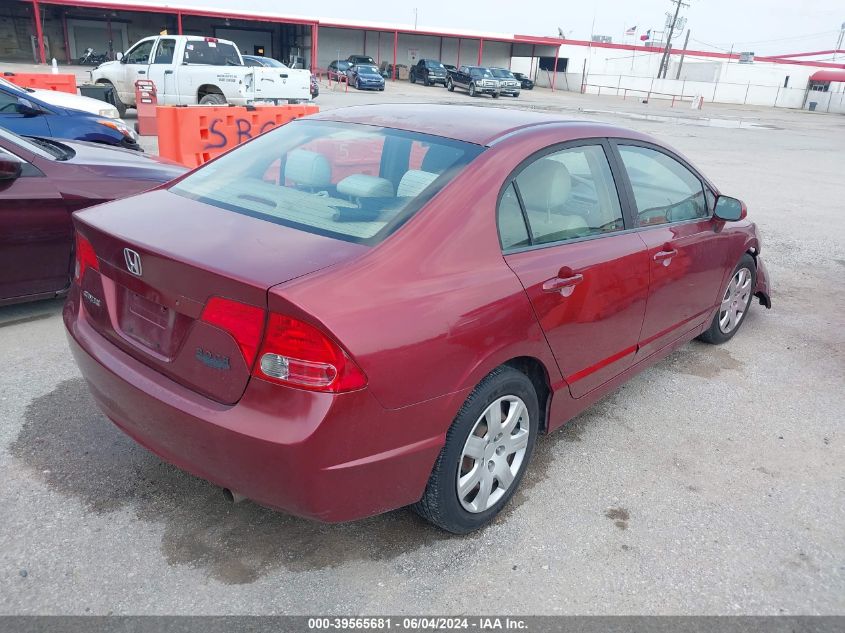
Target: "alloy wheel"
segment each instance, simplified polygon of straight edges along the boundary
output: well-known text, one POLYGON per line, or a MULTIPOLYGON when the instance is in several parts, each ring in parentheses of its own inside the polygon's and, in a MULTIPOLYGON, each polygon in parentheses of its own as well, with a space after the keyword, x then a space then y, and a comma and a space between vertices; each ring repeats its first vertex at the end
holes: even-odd
POLYGON ((509 395, 497 399, 489 405, 477 420, 465 443, 458 465, 456 486, 459 500, 464 509, 472 513, 484 512, 494 506, 505 494, 519 473, 523 463, 530 436, 529 415, 525 402, 517 396, 509 395))
POLYGON ((737 270, 726 290, 721 303, 719 317, 719 328, 723 333, 728 334, 738 326, 748 308, 751 298, 751 287, 753 276, 749 269, 744 267, 737 270))

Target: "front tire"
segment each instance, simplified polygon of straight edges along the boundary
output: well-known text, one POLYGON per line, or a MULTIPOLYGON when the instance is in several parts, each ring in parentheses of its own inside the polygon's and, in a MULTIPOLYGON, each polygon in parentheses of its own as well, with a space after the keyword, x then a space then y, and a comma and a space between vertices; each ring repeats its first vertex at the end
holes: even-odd
POLYGON ((454 90, 454 85, 451 79, 450 78, 447 82, 446 87, 448 91, 453 92, 454 90))
POLYGON ((470 83, 468 90, 468 93, 470 97, 475 97, 477 93, 476 92, 476 88, 474 83, 470 83))
POLYGON ((205 95, 200 99, 199 104, 202 105, 226 105, 226 100, 223 94, 216 93, 210 93, 205 95))
POLYGON ((752 256, 746 253, 742 257, 733 272, 727 286, 721 297, 721 303, 708 329, 698 337, 702 341, 713 344, 721 344, 731 339, 740 328, 748 313, 754 296, 754 290, 756 286, 756 265, 752 256))
POLYGON ((503 365, 490 373, 470 394, 447 432, 445 444, 436 461, 422 499, 412 507, 421 516, 443 529, 456 534, 465 534, 478 529, 489 523, 510 500, 522 479, 533 452, 539 427, 539 407, 537 395, 531 380, 524 373, 503 365))

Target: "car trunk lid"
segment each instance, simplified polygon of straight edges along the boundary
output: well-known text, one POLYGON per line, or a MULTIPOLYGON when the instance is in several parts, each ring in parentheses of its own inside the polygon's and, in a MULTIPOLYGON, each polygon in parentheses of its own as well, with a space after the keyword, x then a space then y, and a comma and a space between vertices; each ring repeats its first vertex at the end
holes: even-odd
POLYGON ((86 314, 93 327, 123 351, 179 383, 221 403, 234 404, 242 395, 250 376, 252 359, 246 359, 235 336, 223 327, 203 319, 203 312, 212 297, 219 297, 260 310, 261 328, 267 305, 267 290, 272 286, 355 257, 367 251, 367 247, 317 235, 221 209, 161 190, 87 210, 74 216, 78 232, 94 246, 100 272, 87 271, 81 281, 86 314))

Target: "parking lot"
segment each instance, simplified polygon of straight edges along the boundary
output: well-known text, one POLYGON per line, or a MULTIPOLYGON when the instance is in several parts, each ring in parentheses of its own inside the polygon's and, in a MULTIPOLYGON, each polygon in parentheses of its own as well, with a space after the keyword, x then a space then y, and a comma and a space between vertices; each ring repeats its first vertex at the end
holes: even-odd
MULTIPOLYGON (((683 152, 726 193, 743 199, 762 233, 762 252, 773 281, 773 310, 755 304, 741 332, 723 347, 692 343, 638 376, 555 434, 541 439, 520 492, 491 527, 465 537, 448 536, 404 509, 351 524, 323 525, 275 513, 247 501, 233 506, 216 487, 165 464, 117 430, 94 405, 66 346, 59 300, 0 308, 0 481, 0 614, 307 614, 311 613, 716 614, 845 614, 845 445, 842 428, 845 406, 845 215, 845 118, 837 115, 706 104, 704 109, 543 90, 496 100, 390 81, 384 93, 333 92, 323 83, 317 103, 322 108, 387 101, 464 103, 482 107, 528 107, 559 113, 562 118, 603 120, 648 132, 683 152)), ((155 152, 154 138, 144 140, 145 149, 155 152)))

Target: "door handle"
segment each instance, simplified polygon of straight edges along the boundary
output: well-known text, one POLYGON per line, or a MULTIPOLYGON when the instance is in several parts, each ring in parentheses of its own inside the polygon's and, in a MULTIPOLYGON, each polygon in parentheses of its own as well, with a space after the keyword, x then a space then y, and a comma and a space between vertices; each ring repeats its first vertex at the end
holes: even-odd
POLYGON ((678 251, 674 249, 669 249, 665 250, 661 250, 654 254, 653 259, 656 262, 661 263, 665 266, 668 266, 673 258, 678 255, 678 251))
POLYGON ((563 277, 559 276, 548 280, 543 283, 542 290, 545 292, 559 292, 562 296, 567 297, 573 293, 575 286, 581 283, 584 278, 582 274, 577 273, 568 275, 563 277))
POLYGON ((166 75, 171 75, 175 72, 172 70, 165 70, 164 73, 166 75))
POLYGON ((146 71, 142 70, 138 70, 137 73, 138 75, 142 75, 146 74, 146 71))

